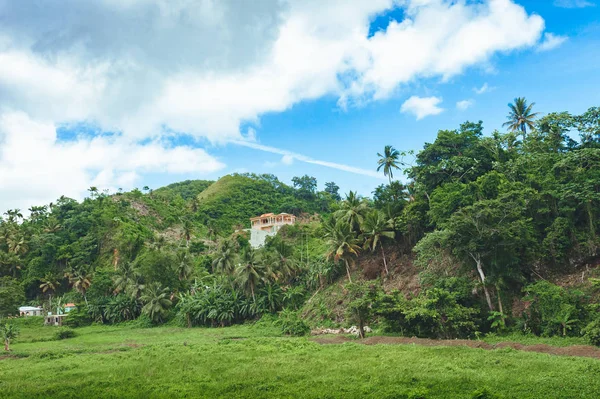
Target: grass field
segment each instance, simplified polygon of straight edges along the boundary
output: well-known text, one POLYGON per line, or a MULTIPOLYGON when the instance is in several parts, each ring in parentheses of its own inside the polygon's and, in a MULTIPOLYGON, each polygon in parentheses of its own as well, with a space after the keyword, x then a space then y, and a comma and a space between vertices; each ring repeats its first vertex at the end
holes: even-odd
POLYGON ((168 327, 144 329, 127 326, 94 326, 77 329, 77 337, 58 341, 50 340, 56 330, 52 327, 34 327, 29 323, 21 327, 21 334, 9 358, 0 356, 0 398, 77 397, 146 398, 197 397, 238 397, 351 398, 355 397, 392 398, 600 398, 600 361, 596 359, 556 356, 505 349, 489 351, 462 347, 428 347, 413 345, 363 345, 352 342, 336 345, 321 345, 308 338, 282 338, 276 329, 267 325, 249 325, 217 329, 187 329, 168 327), (485 389, 488 394, 475 395, 485 389))

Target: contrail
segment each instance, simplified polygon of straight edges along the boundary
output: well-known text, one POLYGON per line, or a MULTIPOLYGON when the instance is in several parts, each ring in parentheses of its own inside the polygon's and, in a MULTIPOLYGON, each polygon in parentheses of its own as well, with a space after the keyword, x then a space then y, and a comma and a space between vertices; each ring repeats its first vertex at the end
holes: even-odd
POLYGON ((241 140, 233 140, 227 142, 234 144, 258 150, 290 157, 299 161, 323 166, 348 172, 367 176, 380 179, 385 179, 385 177, 375 171, 364 169, 342 164, 314 159, 304 155, 292 152, 287 150, 260 144, 253 142, 241 140))

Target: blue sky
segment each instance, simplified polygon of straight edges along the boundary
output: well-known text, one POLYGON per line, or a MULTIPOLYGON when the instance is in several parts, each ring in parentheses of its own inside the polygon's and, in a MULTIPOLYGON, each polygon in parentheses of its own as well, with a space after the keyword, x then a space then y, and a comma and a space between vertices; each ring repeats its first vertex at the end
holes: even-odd
MULTIPOLYGON (((536 110, 540 112, 568 111, 576 114, 600 103, 600 21, 600 7, 567 8, 557 7, 550 1, 519 1, 528 11, 542 15, 549 31, 569 38, 562 45, 550 51, 540 52, 530 49, 492 56, 491 71, 476 66, 445 82, 438 78, 416 82, 400 89, 395 96, 385 101, 374 102, 362 107, 342 111, 337 105, 337 98, 331 96, 313 101, 304 101, 283 112, 261 116, 259 125, 254 125, 262 143, 334 162, 350 164, 365 169, 375 169, 378 154, 386 143, 403 150, 420 150, 425 142, 433 142, 439 129, 455 129, 465 120, 484 121, 485 133, 502 129, 509 101, 518 96, 523 96, 536 103, 536 110), (415 94, 426 96, 432 95, 443 97, 443 113, 417 121, 413 115, 400 113, 400 107, 406 98, 415 94), (474 104, 464 111, 456 109, 456 102, 470 99, 474 104), (490 90, 478 95, 474 89, 481 89, 485 84, 490 90)), ((262 173, 273 173, 289 184, 293 176, 305 174, 316 176, 321 187, 327 181, 336 181, 343 191, 356 190, 367 196, 381 181, 368 177, 296 161, 291 165, 280 164, 281 155, 260 153, 255 150, 233 145, 212 148, 210 152, 227 161, 228 168, 210 176, 214 178, 235 171, 262 173)), ((386 13, 371 24, 371 30, 385 29, 390 14, 386 13)), ((169 176, 155 177, 159 186, 171 181, 169 176)), ((392 18, 402 16, 393 12, 392 18)))
POLYGON ((509 102, 519 95, 536 102, 537 112, 567 111, 578 114, 600 103, 600 3, 580 0, 536 1, 503 0, 454 2, 431 0, 357 2, 352 6, 331 3, 290 2, 281 10, 281 1, 241 10, 222 4, 223 10, 188 9, 187 2, 156 0, 149 2, 104 0, 94 7, 70 4, 81 8, 77 18, 46 1, 33 10, 5 0, 0 0, 0 21, 16 21, 0 30, 0 110, 0 191, 7 194, 0 201, 1 210, 51 201, 62 193, 80 199, 90 185, 109 188, 156 187, 186 179, 214 179, 232 172, 272 173, 288 184, 294 175, 315 175, 321 185, 334 180, 344 192, 353 189, 366 196, 385 180, 373 176, 377 155, 387 143, 401 150, 419 150, 425 142, 434 140, 438 129, 453 129, 466 120, 483 120, 486 133, 502 127, 509 102), (137 35, 117 27, 108 32, 97 16, 100 9, 122 26, 135 15, 149 15, 137 35), (62 23, 39 27, 38 13, 62 23))

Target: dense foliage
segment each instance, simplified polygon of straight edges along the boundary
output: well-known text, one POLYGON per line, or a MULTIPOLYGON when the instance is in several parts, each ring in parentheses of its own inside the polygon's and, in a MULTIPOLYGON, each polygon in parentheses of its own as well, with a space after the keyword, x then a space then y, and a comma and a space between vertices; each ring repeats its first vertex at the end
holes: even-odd
POLYGON ((553 113, 540 117, 522 97, 510 105, 506 133, 483 134, 483 122, 464 122, 458 129, 438 131, 437 138, 415 154, 385 146, 375 166, 390 180, 375 189, 372 200, 351 191, 342 199, 334 182, 327 182, 319 192, 317 179, 306 175, 293 178, 291 187, 271 175, 235 174, 216 181, 188 181, 153 190, 109 193, 92 188, 83 203, 64 197, 49 205, 31 207, 26 219, 19 210, 8 210, 0 222, 0 315, 15 314, 18 305, 29 303, 54 311, 70 301, 80 305, 66 320, 71 326, 132 321, 157 325, 174 319, 184 326, 226 326, 280 311, 282 327, 287 334, 306 333, 303 305, 337 279, 351 283, 344 287, 344 322, 362 326, 371 322, 401 334, 441 338, 472 337, 480 333, 515 330, 540 335, 585 335, 591 342, 598 343, 597 287, 589 281, 600 254, 600 108, 591 108, 581 115, 553 113), (285 227, 262 248, 252 249, 248 241, 248 218, 268 212, 287 212, 299 216, 300 224, 285 227), (415 293, 392 290, 394 281, 404 278, 396 271, 400 254, 412 258, 420 271, 420 291, 415 293), (576 289, 550 283, 576 271, 583 276, 576 289), (405 181, 393 180, 398 169, 404 169, 405 181))

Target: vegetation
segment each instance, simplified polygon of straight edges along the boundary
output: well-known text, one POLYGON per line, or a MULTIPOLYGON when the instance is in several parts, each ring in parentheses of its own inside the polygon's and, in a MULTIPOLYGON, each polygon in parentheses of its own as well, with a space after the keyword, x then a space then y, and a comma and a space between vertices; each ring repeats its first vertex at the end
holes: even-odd
POLYGON ((306 337, 282 337, 278 327, 262 321, 254 325, 243 325, 217 329, 190 329, 167 326, 155 328, 137 328, 131 325, 113 326, 95 326, 79 328, 77 337, 59 341, 44 341, 56 330, 51 327, 22 326, 22 338, 15 344, 10 357, 0 360, 0 383, 3 397, 15 398, 62 397, 207 397, 271 397, 336 398, 359 397, 394 398, 471 398, 476 392, 487 391, 488 397, 549 398, 594 398, 600 394, 597 359, 554 356, 510 349, 486 350, 461 347, 431 347, 415 345, 361 345, 356 341, 339 344, 322 345, 306 337), (36 375, 35 379, 22 379, 23 375, 36 375))
POLYGON ((313 327, 356 325, 362 338, 368 325, 382 333, 440 339, 466 338, 518 334, 600 343, 599 287, 600 232, 600 109, 593 107, 581 115, 554 112, 541 117, 523 97, 509 105, 508 132, 483 136, 483 122, 466 122, 454 130, 443 130, 417 154, 385 146, 376 166, 389 180, 375 189, 371 199, 350 191, 343 199, 335 182, 326 182, 322 192, 314 176, 295 176, 290 187, 271 175, 235 174, 214 182, 188 181, 153 190, 108 193, 91 186, 88 197, 81 203, 63 196, 49 205, 31 207, 27 218, 17 209, 7 211, 0 221, 0 316, 15 315, 20 304, 40 305, 52 313, 69 301, 79 305, 65 320, 66 327, 86 329, 92 323, 111 325, 134 322, 137 326, 227 327, 261 319, 276 319, 277 331, 289 336, 304 335, 313 327), (266 212, 287 212, 298 216, 299 224, 284 227, 261 248, 251 248, 248 239, 249 218, 266 212), (407 290, 405 281, 415 277, 417 286, 407 290), (415 268, 413 275, 404 275, 406 263, 415 268), (405 181, 393 180, 402 168, 405 181))

